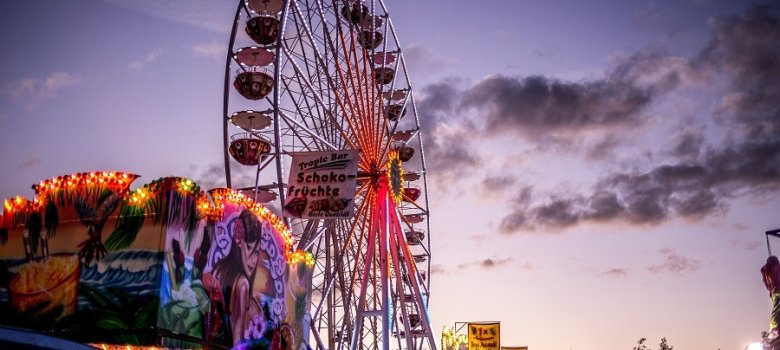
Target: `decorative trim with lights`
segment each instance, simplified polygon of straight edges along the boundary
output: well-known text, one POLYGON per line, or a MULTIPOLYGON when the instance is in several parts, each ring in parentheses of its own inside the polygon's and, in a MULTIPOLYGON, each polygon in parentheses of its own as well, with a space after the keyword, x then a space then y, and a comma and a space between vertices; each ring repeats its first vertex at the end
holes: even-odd
POLYGON ((217 188, 209 191, 211 199, 196 183, 189 179, 178 177, 159 178, 132 191, 128 190, 131 184, 139 175, 130 173, 111 171, 77 173, 56 177, 42 181, 32 186, 36 194, 36 198, 32 201, 19 196, 4 200, 4 213, 0 217, 0 227, 8 228, 19 224, 21 219, 31 213, 41 210, 50 200, 54 200, 54 195, 65 194, 67 198, 69 193, 92 190, 96 186, 104 187, 109 189, 123 197, 126 205, 137 207, 143 207, 149 199, 154 198, 163 191, 173 189, 186 196, 191 196, 195 198, 198 213, 209 220, 218 220, 223 216, 225 202, 239 204, 244 206, 263 219, 268 220, 284 239, 286 260, 290 263, 294 259, 298 261, 304 260, 308 264, 313 264, 313 258, 293 252, 293 240, 292 233, 281 218, 262 205, 240 192, 229 188, 217 188))
POLYGON ((403 200, 403 177, 404 171, 402 167, 402 162, 399 156, 399 153, 396 149, 389 152, 387 170, 387 176, 389 180, 389 184, 390 194, 395 204, 397 205, 403 200))

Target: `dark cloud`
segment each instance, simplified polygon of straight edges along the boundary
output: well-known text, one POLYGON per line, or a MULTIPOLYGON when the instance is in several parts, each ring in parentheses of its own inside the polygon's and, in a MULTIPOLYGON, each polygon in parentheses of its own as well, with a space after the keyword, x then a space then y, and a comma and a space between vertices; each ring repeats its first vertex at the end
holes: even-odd
POLYGON ((485 269, 492 269, 508 265, 515 261, 511 258, 487 258, 483 260, 478 261, 474 261, 458 264, 457 267, 458 270, 466 269, 474 267, 485 269))
POLYGON ((438 274, 436 275, 442 274, 446 274, 449 272, 440 264, 433 264, 431 267, 430 273, 433 275, 434 274, 438 274))
POLYGON ((606 221, 611 220, 621 215, 626 209, 614 192, 602 191, 597 191, 587 200, 587 209, 583 216, 588 219, 596 221, 606 221))
POLYGON ((533 187, 527 186, 520 189, 512 200, 510 204, 513 210, 500 221, 498 229, 501 233, 509 234, 521 229, 529 227, 529 219, 527 212, 529 207, 532 202, 532 195, 533 187))
POLYGON ((437 137, 426 145, 426 158, 428 167, 435 176, 447 179, 455 176, 468 175, 480 165, 480 158, 474 149, 468 143, 469 138, 465 132, 457 132, 450 134, 442 134, 437 137))
POLYGON ((581 218, 581 198, 562 198, 554 199, 550 202, 536 207, 531 211, 535 224, 545 227, 566 227, 577 223, 581 218))
POLYGON ((426 86, 423 90, 417 104, 421 118, 421 129, 426 137, 426 147, 425 147, 427 166, 432 174, 446 179, 457 174, 467 174, 479 165, 479 157, 470 142, 473 138, 465 131, 474 129, 467 124, 471 122, 456 117, 454 109, 459 96, 458 82, 453 79, 447 79, 442 82, 426 86), (461 127, 444 130, 443 126, 448 123, 461 127))
MULTIPOLYGON (((190 178, 198 184, 202 189, 206 190, 226 186, 224 164, 220 162, 207 165, 190 165, 189 170, 190 178)), ((233 188, 241 188, 254 186, 255 181, 254 168, 249 167, 239 166, 234 162, 231 171, 231 184, 233 188)))
POLYGON ((648 267, 647 269, 652 272, 657 273, 669 272, 675 275, 681 276, 687 273, 694 272, 703 266, 701 262, 697 260, 687 258, 670 249, 664 249, 660 252, 664 259, 661 263, 648 267))
POLYGON ((741 125, 746 136, 752 138, 776 138, 780 131, 780 86, 777 82, 777 78, 780 74, 780 4, 776 3, 761 5, 755 7, 742 16, 721 17, 711 20, 714 36, 698 58, 703 69, 723 70, 732 77, 730 84, 731 92, 723 98, 720 113, 735 120, 741 125))
POLYGON ((621 140, 614 136, 610 135, 610 136, 605 137, 598 142, 587 150, 586 155, 587 158, 593 160, 603 160, 611 158, 614 149, 621 145, 621 140))
POLYGON ((604 276, 616 278, 624 278, 628 276, 628 270, 624 268, 610 268, 598 274, 604 276))
POLYGON ((620 220, 635 224, 658 224, 674 215, 692 219, 698 219, 727 210, 727 201, 742 192, 763 190, 774 191, 780 189, 780 143, 754 143, 750 142, 709 152, 702 162, 658 166, 646 172, 617 173, 606 177, 599 182, 590 196, 573 195, 566 198, 554 198, 545 203, 517 205, 513 206, 514 210, 505 216, 500 227, 503 233, 510 233, 524 229, 545 228, 552 229, 570 227, 582 221, 606 222, 612 220, 620 220))
POLYGON ((488 176, 483 179, 482 183, 482 187, 488 192, 494 193, 503 191, 509 188, 516 183, 516 179, 510 176, 503 175, 499 176, 488 176))
MULTIPOLYGON (((521 188, 508 205, 509 211, 498 225, 499 231, 506 234, 522 231, 553 232, 585 222, 623 222, 642 225, 660 224, 671 218, 698 220, 726 212, 732 199, 743 195, 780 191, 780 5, 775 3, 755 7, 742 15, 711 19, 712 38, 694 58, 675 57, 656 47, 646 48, 617 59, 602 79, 579 82, 568 82, 541 76, 520 77, 490 76, 465 89, 460 89, 456 83, 431 85, 422 104, 435 116, 433 134, 437 140, 432 147, 434 169, 449 173, 454 169, 474 170, 480 159, 472 140, 502 134, 523 137, 523 141, 537 142, 548 151, 562 144, 558 140, 576 140, 564 150, 582 153, 587 160, 609 160, 629 139, 623 130, 651 125, 647 119, 655 113, 647 113, 663 95, 684 87, 693 94, 718 92, 723 95, 714 115, 696 115, 717 121, 717 125, 685 126, 671 140, 646 151, 649 156, 630 165, 613 163, 588 191, 564 196, 538 192, 532 199, 530 188, 521 188), (470 125, 469 134, 452 132, 438 123, 458 109, 475 113, 481 123, 470 125), (575 138, 587 134, 587 141, 575 138), (594 134, 603 137, 594 142, 594 134)), ((487 177, 482 183, 485 193, 513 184, 510 177, 487 177)))
POLYGON ((202 189, 206 190, 219 187, 225 187, 225 170, 223 164, 212 164, 203 168, 200 166, 194 165, 190 167, 190 173, 192 178, 202 189))
POLYGON ((17 165, 17 169, 20 170, 24 170, 32 168, 36 166, 42 162, 40 158, 36 156, 32 156, 17 165))
POLYGON ((672 155, 678 158, 685 159, 697 159, 702 151, 704 143, 704 137, 700 130, 686 130, 679 135, 671 152, 672 155))
POLYGON ((751 251, 757 249, 763 245, 765 244, 765 242, 759 241, 731 241, 732 245, 740 249, 751 251))
POLYGON ((456 114, 454 113, 455 107, 459 100, 461 95, 458 79, 450 78, 446 78, 440 82, 425 86, 421 91, 416 103, 420 116, 421 130, 431 135, 435 135, 440 122, 455 119, 456 114))
POLYGON ((512 258, 499 259, 495 259, 489 258, 484 260, 478 265, 481 267, 491 269, 489 268, 493 268, 508 264, 508 263, 512 262, 512 258))
POLYGON ((502 132, 519 132, 527 136, 534 136, 541 132, 556 131, 574 131, 591 128, 631 124, 640 122, 640 113, 652 98, 652 91, 639 88, 630 81, 624 81, 615 76, 602 80, 578 83, 566 82, 540 76, 534 76, 523 78, 496 75, 485 78, 469 89, 469 94, 463 98, 463 107, 479 110, 485 119, 486 131, 491 133, 502 132))

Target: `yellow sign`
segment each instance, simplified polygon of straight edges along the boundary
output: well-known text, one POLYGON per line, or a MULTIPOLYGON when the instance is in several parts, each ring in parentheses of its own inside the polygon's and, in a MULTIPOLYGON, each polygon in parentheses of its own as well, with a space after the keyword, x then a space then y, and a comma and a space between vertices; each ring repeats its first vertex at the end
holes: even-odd
POLYGON ((447 328, 445 327, 442 332, 442 340, 441 342, 443 350, 468 350, 467 343, 468 345, 467 334, 458 334, 454 328, 447 328))
POLYGON ((499 350, 500 346, 500 322, 492 322, 488 323, 468 323, 468 350, 499 350))

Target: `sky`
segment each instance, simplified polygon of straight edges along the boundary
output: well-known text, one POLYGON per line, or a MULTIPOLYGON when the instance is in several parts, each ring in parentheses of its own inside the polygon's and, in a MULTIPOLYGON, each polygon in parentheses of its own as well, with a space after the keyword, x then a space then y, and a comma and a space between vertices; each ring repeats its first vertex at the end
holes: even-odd
MULTIPOLYGON (((666 0, 662 1, 390 0, 386 3, 407 61, 422 124, 429 178, 432 233, 431 312, 436 334, 443 327, 469 321, 501 321, 503 346, 528 345, 530 349, 631 349, 642 336, 655 347, 663 336, 677 349, 742 349, 768 327, 769 301, 758 271, 768 255, 764 232, 780 226, 780 1, 666 0)), ((31 184, 53 176, 91 170, 119 170, 142 174, 141 184, 170 174, 216 184, 222 171, 222 78, 234 2, 219 0, 85 0, 57 1, 0 1, 0 150, 0 198, 32 197, 31 184)))

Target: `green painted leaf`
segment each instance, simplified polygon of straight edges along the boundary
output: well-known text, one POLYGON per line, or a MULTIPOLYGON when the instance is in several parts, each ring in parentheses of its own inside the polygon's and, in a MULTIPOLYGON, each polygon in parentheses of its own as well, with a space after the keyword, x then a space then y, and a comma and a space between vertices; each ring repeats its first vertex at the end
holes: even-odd
POLYGON ((129 328, 127 324, 121 319, 117 317, 112 316, 108 316, 97 321, 96 326, 102 329, 125 329, 129 328))

